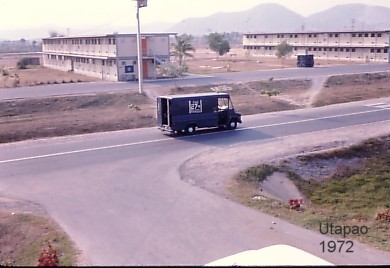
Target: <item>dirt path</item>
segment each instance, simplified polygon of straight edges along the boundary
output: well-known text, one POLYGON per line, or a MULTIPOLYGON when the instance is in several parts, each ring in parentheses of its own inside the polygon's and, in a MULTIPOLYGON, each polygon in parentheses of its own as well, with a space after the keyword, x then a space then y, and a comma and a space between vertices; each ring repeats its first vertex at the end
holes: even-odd
POLYGON ((303 196, 293 182, 283 173, 279 172, 275 172, 264 181, 261 184, 262 195, 269 196, 274 199, 276 199, 282 202, 286 202, 290 199, 297 199, 304 198, 303 196))
MULTIPOLYGON (((321 92, 324 87, 325 84, 329 77, 330 76, 317 76, 310 79, 311 83, 310 87, 306 92, 302 93, 283 95, 277 96, 277 98, 282 99, 289 102, 290 104, 298 106, 302 108, 314 107, 313 106, 314 101, 315 103, 316 98, 321 92)), ((283 80, 287 80, 285 79, 280 79, 283 80)))
POLYGON ((324 85, 329 77, 330 76, 317 76, 312 79, 312 85, 310 89, 309 89, 307 102, 306 103, 306 107, 312 107, 312 103, 313 104, 316 97, 322 90, 324 87, 324 85))

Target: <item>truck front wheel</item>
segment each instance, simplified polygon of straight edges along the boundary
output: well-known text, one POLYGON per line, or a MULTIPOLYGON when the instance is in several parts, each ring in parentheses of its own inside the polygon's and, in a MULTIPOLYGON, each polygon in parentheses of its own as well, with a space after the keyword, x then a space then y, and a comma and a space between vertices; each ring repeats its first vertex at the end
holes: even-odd
POLYGON ((196 130, 196 126, 192 124, 187 126, 185 131, 186 131, 187 134, 194 134, 196 130))
POLYGON ((228 124, 227 128, 230 129, 236 129, 237 127, 237 120, 233 119, 232 118, 228 124))

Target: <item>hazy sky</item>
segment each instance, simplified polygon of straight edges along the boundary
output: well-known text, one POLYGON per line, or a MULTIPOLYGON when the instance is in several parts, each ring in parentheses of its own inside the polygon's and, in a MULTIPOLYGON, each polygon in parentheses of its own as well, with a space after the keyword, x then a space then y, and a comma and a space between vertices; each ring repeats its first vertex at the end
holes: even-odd
MULTIPOLYGON (((133 26, 136 25, 135 13, 135 1, 131 0, 12 0, 0 0, 0 31, 9 31, 37 27, 43 27, 52 29, 61 32, 66 32, 66 28, 74 29, 103 28, 108 26, 125 25, 133 26)), ((270 0, 160 0, 148 0, 148 7, 141 9, 141 19, 142 23, 148 23, 160 21, 175 22, 191 17, 204 17, 219 12, 231 12, 247 10, 257 5, 267 3, 278 3, 300 14, 305 16, 322 11, 336 5, 354 3, 361 3, 369 5, 376 5, 385 6, 390 8, 390 0, 270 0)))

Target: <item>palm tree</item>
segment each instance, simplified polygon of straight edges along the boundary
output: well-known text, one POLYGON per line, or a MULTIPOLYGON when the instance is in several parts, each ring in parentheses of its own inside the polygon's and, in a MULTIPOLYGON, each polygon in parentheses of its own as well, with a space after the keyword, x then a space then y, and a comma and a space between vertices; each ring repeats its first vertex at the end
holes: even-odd
POLYGON ((176 40, 176 42, 174 45, 174 53, 177 58, 178 58, 180 67, 183 63, 184 56, 185 57, 193 57, 193 55, 188 52, 192 51, 195 52, 195 49, 191 42, 192 42, 192 38, 193 39, 191 35, 183 34, 184 35, 175 36, 176 40))

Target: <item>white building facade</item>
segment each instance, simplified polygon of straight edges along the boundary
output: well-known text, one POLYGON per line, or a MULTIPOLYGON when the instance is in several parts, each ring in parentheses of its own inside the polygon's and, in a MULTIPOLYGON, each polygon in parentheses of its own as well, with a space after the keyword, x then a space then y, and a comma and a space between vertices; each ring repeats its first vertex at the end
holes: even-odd
MULTIPOLYGON (((137 39, 136 34, 110 34, 106 35, 71 37, 58 37, 46 38, 42 40, 43 62, 43 66, 63 71, 72 71, 76 73, 111 81, 128 81, 138 79, 137 56, 137 39)), ((144 78, 157 78, 156 66, 170 60, 170 37, 176 33, 156 33, 154 34, 141 34, 142 52, 142 69, 144 78)))
POLYGON ((285 41, 293 47, 292 56, 303 54, 313 54, 316 59, 333 60, 346 60, 368 62, 390 62, 389 52, 390 30, 384 31, 358 31, 328 32, 296 32, 274 33, 247 33, 243 35, 243 44, 245 52, 254 56, 259 56, 276 57, 276 46, 285 41))

